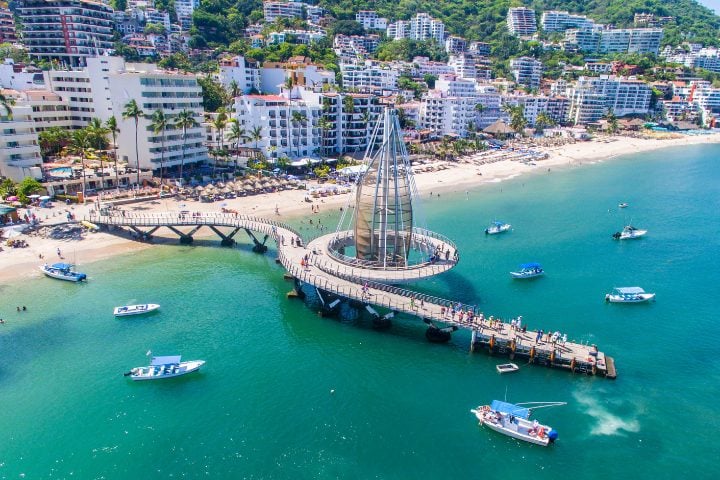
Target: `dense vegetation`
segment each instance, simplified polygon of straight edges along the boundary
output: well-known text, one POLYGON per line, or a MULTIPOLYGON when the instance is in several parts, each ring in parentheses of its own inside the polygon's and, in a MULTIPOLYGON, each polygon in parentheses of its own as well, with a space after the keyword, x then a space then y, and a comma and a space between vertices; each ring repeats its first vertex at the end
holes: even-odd
MULTIPOLYGON (((520 41, 508 35, 505 21, 508 8, 523 5, 532 7, 539 13, 543 10, 558 9, 586 15, 600 23, 610 23, 620 27, 632 26, 634 14, 640 12, 654 13, 659 16, 673 16, 676 20, 665 26, 665 44, 676 45, 686 40, 717 46, 720 29, 720 17, 694 0, 498 0, 487 1, 467 0, 447 0, 440 2, 433 0, 319 0, 319 5, 327 9, 336 20, 329 28, 329 33, 361 33, 362 29, 352 21, 357 11, 363 9, 373 9, 390 20, 408 19, 418 12, 426 12, 445 23, 447 33, 459 35, 468 39, 490 42, 493 48, 493 58, 506 59, 521 51, 520 41)), ((244 28, 263 19, 261 0, 203 0, 193 17, 192 46, 201 48, 208 47, 230 48, 234 53, 246 54, 258 60, 283 60, 292 55, 302 54, 310 56, 314 61, 331 67, 336 61, 327 51, 327 45, 297 48, 268 47, 261 49, 251 49, 243 36, 244 28)), ((423 42, 386 42, 381 45, 378 57, 384 59, 410 59, 415 55, 422 55, 441 60, 443 54, 441 50, 423 42)), ((273 31, 285 27, 297 28, 302 21, 281 20, 265 28, 273 31)), ((164 4, 170 4, 175 0, 156 0, 164 4)), ((555 40, 562 36, 554 33, 548 37, 555 40)))

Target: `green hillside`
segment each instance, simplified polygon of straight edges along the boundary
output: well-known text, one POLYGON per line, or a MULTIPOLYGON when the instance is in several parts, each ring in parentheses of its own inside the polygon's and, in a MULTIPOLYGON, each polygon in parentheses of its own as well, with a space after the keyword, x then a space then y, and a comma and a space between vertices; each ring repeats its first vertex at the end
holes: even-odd
MULTIPOLYGON (((709 9, 692 0, 458 0, 319 0, 319 4, 331 12, 332 16, 339 20, 353 20, 358 10, 371 9, 392 20, 408 19, 418 12, 426 12, 445 23, 447 33, 463 36, 468 39, 490 42, 497 46, 507 41, 506 14, 509 7, 523 5, 532 7, 538 12, 553 9, 585 14, 600 23, 611 23, 620 27, 632 26, 634 14, 640 12, 653 13, 662 16, 673 16, 677 20, 665 26, 665 44, 677 45, 685 40, 717 46, 720 32, 720 18, 709 9)), ((202 0, 200 8, 194 13, 193 46, 216 45, 229 45, 241 39, 244 28, 262 19, 262 0, 202 0)), ((156 0, 170 4, 175 0, 156 0)))
POLYGON ((600 23, 611 23, 621 27, 632 26, 634 14, 640 12, 653 13, 660 16, 674 16, 677 22, 666 27, 666 43, 675 44, 687 39, 707 44, 717 44, 720 31, 720 18, 709 9, 692 0, 536 0, 532 1, 502 0, 487 1, 465 0, 320 0, 320 5, 328 9, 338 18, 354 18, 355 11, 363 9, 374 9, 382 16, 392 19, 408 19, 418 12, 426 12, 443 21, 449 33, 460 35, 472 40, 496 41, 502 33, 506 32, 505 19, 508 8, 514 6, 526 6, 534 8, 538 13, 544 10, 563 10, 586 15, 600 23))

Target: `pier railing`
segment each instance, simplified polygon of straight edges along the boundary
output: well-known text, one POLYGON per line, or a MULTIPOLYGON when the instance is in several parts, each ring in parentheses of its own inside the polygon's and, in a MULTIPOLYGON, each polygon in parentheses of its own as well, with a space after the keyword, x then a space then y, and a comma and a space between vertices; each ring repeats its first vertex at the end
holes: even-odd
MULTIPOLYGON (((286 230, 288 237, 292 235, 301 239, 300 233, 289 225, 270 219, 248 215, 228 213, 217 213, 213 212, 200 214, 190 213, 185 214, 173 213, 142 213, 121 211, 123 212, 110 215, 102 215, 96 214, 88 216, 88 221, 94 223, 109 224, 121 226, 197 226, 201 225, 245 228, 265 234, 272 235, 278 229, 286 230)), ((276 240, 280 239, 279 235, 276 240)))

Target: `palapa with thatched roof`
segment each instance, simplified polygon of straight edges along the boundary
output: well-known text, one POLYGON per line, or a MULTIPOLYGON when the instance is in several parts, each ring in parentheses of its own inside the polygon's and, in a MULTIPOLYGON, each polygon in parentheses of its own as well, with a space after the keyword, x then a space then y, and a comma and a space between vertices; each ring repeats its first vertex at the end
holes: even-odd
POLYGON ((493 123, 484 129, 483 128, 483 132, 496 136, 503 136, 512 135, 516 132, 500 118, 493 123))

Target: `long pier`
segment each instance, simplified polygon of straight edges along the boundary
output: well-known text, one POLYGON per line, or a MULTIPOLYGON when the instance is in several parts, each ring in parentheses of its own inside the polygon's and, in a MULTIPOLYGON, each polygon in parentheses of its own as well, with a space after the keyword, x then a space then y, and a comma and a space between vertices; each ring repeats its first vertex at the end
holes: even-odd
MULTIPOLYGON (((110 211, 106 214, 91 215, 85 219, 99 225, 129 228, 139 235, 150 235, 164 226, 177 234, 183 243, 191 243, 193 235, 204 225, 219 235, 224 245, 233 245, 236 232, 245 229, 254 244, 254 250, 262 253, 267 250, 265 243, 271 237, 277 244, 278 260, 295 281, 298 289, 303 283, 338 297, 403 313, 431 322, 436 322, 471 331, 471 351, 482 349, 490 353, 526 359, 531 363, 581 373, 616 378, 614 360, 595 346, 569 342, 551 341, 548 335, 539 336, 537 331, 513 329, 510 324, 485 317, 468 306, 452 300, 431 296, 378 281, 374 278, 363 278, 354 270, 333 260, 321 247, 322 243, 317 239, 305 246, 300 233, 288 225, 267 218, 229 213, 139 213, 110 211), (253 232, 264 234, 263 242, 259 241, 253 232), (231 233, 224 233, 218 228, 229 228, 231 233), (179 230, 190 227, 190 233, 179 230)), ((414 272, 407 272, 403 278, 386 278, 388 282, 406 281, 424 277, 414 272)), ((448 269, 449 262, 427 267, 433 269, 448 269)))

